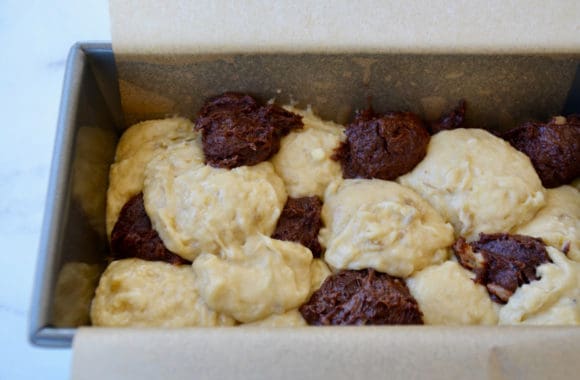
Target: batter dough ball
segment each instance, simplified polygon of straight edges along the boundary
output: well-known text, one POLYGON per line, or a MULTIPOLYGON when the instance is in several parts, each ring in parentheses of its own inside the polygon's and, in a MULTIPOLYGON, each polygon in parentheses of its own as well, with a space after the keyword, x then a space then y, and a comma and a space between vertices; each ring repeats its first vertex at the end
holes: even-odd
POLYGON ((319 290, 315 292, 307 303, 300 307, 300 312, 309 325, 374 325, 397 324, 422 324, 422 314, 417 303, 402 280, 370 269, 359 271, 341 271, 329 277, 319 290))
POLYGON ((406 283, 412 295, 417 301, 422 312, 425 324, 434 325, 492 325, 497 324, 498 320, 497 312, 484 287, 473 282, 471 273, 460 266, 457 262, 449 261, 442 264, 426 268, 407 279, 406 283))
POLYGON ((567 254, 568 258, 575 261, 580 262, 580 192, 573 187, 565 185, 554 189, 550 189, 546 191, 546 197, 547 201, 545 207, 541 209, 531 221, 515 230, 514 233, 540 238, 547 244, 567 254))
POLYGON ((274 314, 262 320, 246 324, 246 326, 263 327, 298 327, 307 326, 306 322, 298 310, 299 309, 294 309, 282 314, 274 314))
POLYGON ((480 234, 480 240, 467 244, 463 238, 458 239, 453 248, 460 264, 475 273, 475 281, 485 286, 493 300, 499 303, 505 303, 520 286, 537 279, 536 268, 540 265, 549 261, 544 243, 539 239, 521 235, 495 234, 480 234))
POLYGON ((111 262, 101 277, 91 309, 91 318, 93 325, 98 326, 120 327, 124 326, 141 327, 178 327, 201 326, 231 326, 235 324, 234 320, 209 309, 199 296, 195 283, 191 267, 187 266, 176 266, 161 262, 144 261, 137 259, 127 259, 111 262))
POLYGON ((528 157, 510 146, 507 142, 481 129, 456 129, 437 133, 431 138, 425 159, 410 173, 397 179, 401 184, 415 190, 435 208, 445 219, 453 224, 457 235, 465 237, 469 240, 477 239, 479 233, 505 232, 530 220, 545 203, 543 187, 528 157))
POLYGON ((341 180, 342 174, 340 164, 331 158, 341 142, 345 140, 344 127, 329 121, 324 121, 313 114, 311 110, 302 111, 291 107, 284 107, 290 111, 300 115, 304 124, 304 129, 295 130, 282 139, 279 152, 271 159, 276 171, 284 181, 289 196, 296 198, 312 196, 323 198, 326 188, 332 181, 341 180))
POLYGON ((116 259, 129 258, 133 257, 153 261, 164 261, 176 265, 190 264, 192 263, 171 252, 166 248, 158 234, 152 227, 151 222, 145 210, 142 192, 128 201, 122 209, 116 224, 111 235, 111 247, 113 255, 116 259))
POLYGON ((196 124, 196 129, 202 131, 203 150, 208 164, 220 168, 233 168, 245 165, 251 166, 267 160, 279 150, 281 138, 286 135, 293 129, 302 128, 301 117, 273 104, 263 106, 250 96, 236 93, 226 93, 207 100, 200 112, 196 124))
POLYGON ((243 247, 230 247, 222 252, 222 257, 203 252, 193 263, 196 280, 201 296, 212 309, 226 314, 241 322, 247 323, 263 319, 272 314, 280 314, 300 306, 308 297, 311 286, 311 277, 310 268, 312 261, 312 254, 308 249, 298 243, 276 240, 263 235, 255 235, 248 238, 243 247))
POLYGON ((248 236, 260 233, 270 236, 273 232, 286 200, 286 194, 282 180, 276 175, 271 164, 266 162, 253 166, 243 166, 231 170, 215 168, 205 165, 196 165, 199 159, 196 152, 181 145, 169 148, 155 157, 147 167, 145 183, 143 192, 146 210, 154 227, 169 250, 192 262, 201 252, 218 254, 223 247, 243 244, 248 236))
POLYGON ((380 116, 375 114, 370 110, 365 110, 357 114, 353 122, 347 126, 346 131, 347 140, 338 149, 335 156, 341 163, 344 178, 377 178, 385 180, 392 180, 412 170, 425 156, 430 136, 422 120, 415 114, 408 112, 393 112, 380 116))
POLYGON ((182 118, 173 118, 169 119, 147 121, 134 125, 124 132, 117 147, 115 161, 111 166, 109 173, 109 187, 107 193, 106 228, 109 239, 120 211, 128 200, 143 190, 145 168, 154 156, 171 145, 179 143, 184 144, 194 151, 199 163, 203 163, 203 153, 201 149, 201 142, 198 138, 193 125, 189 120, 182 118))
POLYGON ((425 201, 413 191, 393 182, 378 180, 346 180, 336 187, 329 187, 322 213, 322 218, 326 227, 321 231, 322 243, 326 245, 325 260, 332 267, 339 269, 358 269, 371 268, 399 277, 405 277, 422 268, 445 261, 448 255, 446 248, 453 243, 453 228, 425 201))
POLYGON ((569 183, 580 175, 580 120, 571 118, 567 120, 561 116, 556 116, 548 124, 528 122, 503 134, 503 138, 510 142, 515 148, 529 156, 545 188, 553 188, 569 183))
POLYGON ((499 324, 527 324, 550 325, 580 325, 580 264, 567 259, 565 255, 552 247, 548 247, 547 251, 553 263, 541 265, 537 270, 537 275, 540 279, 525 285, 518 289, 505 306, 501 308, 499 315, 499 324))
POLYGON ((320 257, 323 251, 322 247, 318 240, 318 236, 322 223, 320 215, 322 207, 322 202, 318 197, 314 197, 292 198, 288 198, 281 215, 277 223, 276 229, 272 237, 275 239, 298 242, 311 250, 314 257, 320 257))

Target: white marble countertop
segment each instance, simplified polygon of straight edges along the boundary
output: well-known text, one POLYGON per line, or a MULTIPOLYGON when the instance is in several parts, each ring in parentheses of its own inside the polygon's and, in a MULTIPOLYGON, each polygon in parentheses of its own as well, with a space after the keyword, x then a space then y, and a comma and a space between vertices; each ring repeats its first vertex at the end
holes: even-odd
POLYGON ((0 260, 0 380, 15 379, 68 379, 71 354, 69 349, 47 349, 32 347, 28 341, 28 315, 42 219, 64 70, 68 50, 74 42, 84 40, 110 41, 108 0, 95 0, 75 1, 71 0, 37 1, 1 0, 0 5, 0 43, 2 50, 0 57, 0 102, 2 111, 7 117, 0 128, 0 240, 3 250, 0 260))

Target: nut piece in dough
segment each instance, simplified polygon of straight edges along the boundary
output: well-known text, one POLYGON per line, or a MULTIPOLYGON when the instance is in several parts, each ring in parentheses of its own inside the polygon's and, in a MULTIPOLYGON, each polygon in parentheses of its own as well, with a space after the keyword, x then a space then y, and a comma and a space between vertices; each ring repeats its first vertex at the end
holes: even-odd
POLYGON ((306 321, 311 325, 374 325, 397 324, 422 324, 422 314, 415 300, 410 293, 403 280, 369 269, 359 271, 341 271, 327 278, 320 289, 315 292, 307 303, 301 306, 299 310, 306 321))
POLYGON ((254 322, 246 324, 246 326, 263 327, 298 327, 307 326, 306 322, 298 310, 299 309, 293 309, 289 311, 282 314, 274 314, 264 319, 254 322))
POLYGON ((580 324, 580 264, 567 259, 565 255, 552 247, 548 247, 547 251, 553 263, 548 263, 537 267, 537 275, 540 279, 525 285, 518 289, 505 306, 501 308, 499 316, 499 324, 574 325, 580 324))
POLYGON ((393 182, 378 180, 346 180, 336 187, 329 187, 322 213, 323 221, 326 227, 321 231, 322 243, 326 245, 325 261, 332 267, 339 269, 359 269, 370 268, 399 277, 404 277, 427 266, 443 262, 449 254, 445 248, 453 244, 453 228, 425 201, 412 190, 393 182))
POLYGON ((147 261, 136 259, 127 259, 111 262, 101 277, 91 309, 91 318, 93 325, 115 327, 127 326, 138 327, 177 327, 200 326, 231 326, 235 324, 234 320, 209 309, 200 297, 194 281, 194 275, 190 266, 175 266, 167 263, 147 261))
POLYGON ((365 110, 357 114, 354 121, 347 126, 346 131, 347 140, 338 149, 335 156, 341 163, 344 178, 377 178, 385 180, 393 180, 400 176, 409 172, 424 158, 430 137, 425 125, 417 115, 409 112, 393 112, 382 115, 375 115, 372 110, 365 110))
POLYGON ((254 99, 248 95, 232 93, 225 93, 208 100, 200 111, 199 117, 196 121, 196 129, 202 131, 203 149, 207 163, 213 167, 224 168, 233 168, 245 165, 251 166, 267 160, 279 150, 280 139, 294 129, 302 127, 301 117, 273 104, 262 106, 254 99))
POLYGON ((169 250, 192 262, 201 252, 216 254, 224 247, 243 244, 248 236, 260 233, 268 236, 273 233, 279 216, 286 200, 286 194, 282 180, 276 175, 271 164, 266 162, 253 166, 243 166, 231 170, 215 168, 205 165, 196 165, 197 159, 196 153, 181 146, 174 146, 157 155, 147 167, 144 191, 145 207, 154 227, 169 250))
POLYGON ((330 183, 342 179, 342 171, 339 163, 331 158, 341 142, 345 140, 344 126, 328 121, 323 121, 313 114, 311 110, 302 111, 289 107, 284 107, 289 111, 301 115, 304 125, 303 129, 293 131, 282 139, 279 152, 270 159, 276 171, 284 181, 289 196, 295 198, 313 196, 324 197, 325 190, 330 183))
POLYGON ((469 241, 477 238, 480 232, 490 233, 508 231, 518 225, 529 221, 544 204, 544 189, 528 157, 515 149, 503 140, 481 129, 456 129, 437 133, 431 138, 425 159, 411 172, 397 180, 402 184, 415 190, 435 208, 445 219, 453 224, 457 236, 463 236, 469 241))
POLYGON ((565 185, 557 188, 546 190, 547 201, 545 207, 541 209, 531 221, 515 230, 514 233, 540 238, 547 244, 567 254, 570 259, 580 263, 580 192, 572 186, 565 185))
POLYGON ((497 324, 498 319, 497 312, 484 287, 473 282, 471 273, 452 260, 442 264, 426 268, 407 279, 406 283, 412 295, 417 301, 422 312, 425 324, 434 325, 471 325, 476 324, 490 325, 497 324))
POLYGON ((106 216, 107 236, 110 236, 120 211, 128 200, 143 190, 145 168, 149 162, 155 155, 169 146, 176 143, 182 143, 188 145, 192 150, 196 151, 197 161, 201 164, 204 160, 200 142, 192 124, 188 119, 180 118, 167 119, 146 121, 132 126, 124 132, 117 146, 115 162, 111 166, 109 173, 109 187, 107 193, 107 205, 106 216))
POLYGON ((231 247, 221 253, 227 258, 221 258, 213 254, 203 253, 194 261, 193 268, 200 293, 207 304, 213 309, 231 316, 241 322, 253 322, 267 317, 272 314, 281 314, 302 304, 308 296, 311 286, 310 266, 312 261, 312 254, 308 249, 297 243, 277 240, 261 235, 255 235, 248 238, 243 247, 231 247))

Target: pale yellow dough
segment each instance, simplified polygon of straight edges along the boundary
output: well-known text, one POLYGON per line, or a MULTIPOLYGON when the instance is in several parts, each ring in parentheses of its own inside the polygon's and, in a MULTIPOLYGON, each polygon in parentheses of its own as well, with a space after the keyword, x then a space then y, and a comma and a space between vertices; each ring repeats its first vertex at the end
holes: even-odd
POLYGON ((93 325, 116 327, 126 326, 139 327, 178 327, 201 326, 231 326, 236 323, 233 319, 211 310, 201 299, 195 284, 194 275, 190 266, 176 266, 163 262, 154 262, 137 259, 126 259, 112 262, 107 268, 101 277, 91 309, 91 317, 93 325))
POLYGON ((306 322, 300 313, 297 309, 294 309, 289 311, 282 314, 274 314, 264 319, 254 322, 246 324, 246 326, 265 327, 298 327, 307 326, 306 322))
POLYGON ((499 315, 499 324, 530 324, 553 325, 575 325, 580 324, 580 263, 569 260, 563 253, 552 247, 547 247, 547 251, 553 263, 547 263, 537 267, 537 274, 540 279, 524 285, 517 289, 515 293, 511 296, 507 304, 501 308, 499 315))
POLYGON ((310 109, 305 111, 289 107, 284 107, 289 111, 301 115, 304 125, 303 129, 295 130, 281 140, 279 152, 271 160, 276 171, 284 181, 289 196, 296 198, 308 196, 318 196, 322 198, 329 183, 337 180, 341 180, 342 176, 341 166, 338 162, 331 159, 334 151, 345 138, 343 126, 329 121, 324 121, 314 115, 310 109))
POLYGON ((124 132, 117 147, 115 161, 111 166, 109 173, 109 186, 107 194, 106 227, 109 238, 122 208, 129 199, 143 190, 146 166, 156 154, 165 150, 168 146, 178 143, 185 144, 195 152, 196 162, 203 163, 204 158, 198 135, 194 130, 194 126, 188 119, 180 118, 147 121, 134 125, 124 132))
POLYGON ((545 207, 541 209, 531 221, 515 230, 515 233, 541 238, 546 244, 550 245, 559 250, 563 251, 565 247, 569 247, 568 257, 575 261, 580 262, 580 192, 571 186, 560 186, 562 187, 546 190, 546 197, 547 201, 545 207))
POLYGON ((169 250, 189 260, 194 260, 201 252, 218 254, 222 248, 244 244, 247 237, 256 234, 272 235, 287 197, 282 180, 277 176, 269 162, 264 162, 254 166, 242 166, 230 170, 217 168, 206 165, 196 165, 197 152, 181 146, 172 146, 156 156, 147 167, 143 192, 145 207, 154 227, 169 250))
POLYGON ((448 256, 446 248, 453 243, 453 228, 425 201, 412 190, 393 182, 378 180, 346 180, 339 185, 329 187, 322 211, 322 218, 326 227, 321 232, 322 241, 326 247, 325 260, 332 267, 339 269, 355 269, 372 268, 394 276, 405 277, 427 266, 443 262, 448 256))
POLYGON ((207 253, 201 253, 193 263, 193 267, 200 294, 207 304, 213 309, 231 316, 241 322, 253 322, 267 317, 272 314, 280 314, 300 306, 309 295, 311 287, 311 278, 310 267, 313 259, 310 250, 297 243, 272 239, 263 235, 255 235, 248 238, 243 247, 230 247, 222 252, 222 257, 207 253))
POLYGON ((415 190, 433 206, 445 219, 453 224, 457 235, 465 236, 469 241, 477 239, 480 232, 490 233, 507 231, 530 220, 545 203, 543 187, 528 157, 512 147, 508 143, 486 131, 479 129, 458 129, 449 131, 443 131, 431 137, 426 157, 413 171, 399 178, 398 182, 415 190))
POLYGON ((426 268, 407 279, 407 284, 412 295, 416 299, 423 314, 425 324, 434 325, 472 325, 477 324, 490 325, 497 324, 498 319, 497 312, 485 288, 473 282, 473 275, 454 261, 448 261, 442 264, 426 268))

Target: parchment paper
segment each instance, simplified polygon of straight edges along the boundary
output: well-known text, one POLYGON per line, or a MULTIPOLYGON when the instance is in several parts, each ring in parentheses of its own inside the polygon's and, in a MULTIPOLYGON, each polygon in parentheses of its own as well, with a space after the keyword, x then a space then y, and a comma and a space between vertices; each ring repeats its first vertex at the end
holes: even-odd
MULTIPOLYGON (((273 98, 282 103, 292 100, 303 106, 310 103, 323 117, 340 122, 348 121, 354 109, 371 105, 379 111, 404 110, 419 112, 424 118, 434 118, 463 97, 470 102, 469 122, 489 128, 506 128, 526 118, 542 119, 564 111, 579 112, 577 75, 580 52, 580 3, 576 1, 555 1, 548 5, 543 1, 314 1, 196 1, 110 0, 113 43, 118 69, 123 107, 127 123, 174 114, 193 118, 205 98, 227 90, 249 92, 265 100, 273 98)), ((165 330, 159 329, 110 329, 82 327, 75 336, 72 375, 73 379, 189 379, 193 378, 290 379, 426 378, 431 379, 512 379, 576 378, 580 371, 580 329, 559 327, 453 327, 395 327, 260 329, 236 328, 165 330)))

